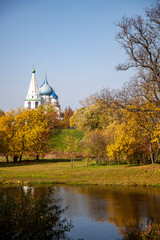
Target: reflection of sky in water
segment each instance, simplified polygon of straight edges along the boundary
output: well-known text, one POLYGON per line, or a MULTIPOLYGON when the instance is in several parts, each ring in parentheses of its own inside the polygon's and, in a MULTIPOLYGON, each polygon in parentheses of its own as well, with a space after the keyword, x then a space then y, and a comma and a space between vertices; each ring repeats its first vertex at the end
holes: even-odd
POLYGON ((55 193, 63 198, 63 206, 70 206, 66 213, 66 217, 72 219, 74 227, 70 235, 75 239, 80 238, 96 240, 105 239, 114 240, 121 239, 120 231, 121 233, 124 226, 129 227, 137 221, 141 224, 149 224, 151 217, 156 221, 154 222, 160 223, 160 190, 148 189, 143 189, 135 188, 131 189, 119 188, 83 187, 57 186, 55 188, 55 193))
POLYGON ((99 198, 98 196, 95 198, 87 194, 78 193, 77 191, 74 191, 76 188, 72 191, 70 187, 55 187, 56 191, 56 195, 61 196, 63 199, 63 207, 68 205, 70 207, 69 208, 66 213, 65 212, 66 217, 71 219, 74 226, 69 235, 69 236, 74 238, 75 239, 82 238, 85 240, 102 240, 107 238, 107 239, 111 240, 118 239, 119 235, 118 230, 115 226, 107 221, 107 213, 105 210, 107 206, 108 202, 107 199, 99 198))
POLYGON ((117 228, 112 224, 108 223, 107 221, 100 223, 100 222, 98 223, 92 219, 85 217, 73 217, 72 219, 74 227, 69 235, 75 239, 79 238, 83 238, 85 240, 102 240, 106 239, 111 240, 118 239, 118 235, 119 236, 117 228))

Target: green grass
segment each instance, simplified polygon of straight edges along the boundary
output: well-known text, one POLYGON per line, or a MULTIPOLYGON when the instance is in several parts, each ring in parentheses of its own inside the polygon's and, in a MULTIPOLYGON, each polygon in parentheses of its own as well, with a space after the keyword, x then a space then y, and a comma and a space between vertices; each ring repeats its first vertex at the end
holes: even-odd
POLYGON ((17 163, 15 164, 11 162, 9 163, 2 162, 3 158, 0 163, 0 184, 7 184, 12 183, 16 184, 41 183, 56 183, 60 184, 87 185, 85 184, 94 185, 99 185, 106 186, 104 185, 127 186, 155 186, 160 187, 160 165, 158 164, 139 166, 115 165, 111 165, 97 166, 94 162, 90 162, 89 168, 86 167, 86 163, 83 161, 75 161, 75 167, 71 168, 70 159, 53 159, 34 161, 25 161, 21 163, 17 163))
POLYGON ((52 149, 55 151, 59 151, 63 152, 65 149, 64 140, 66 136, 71 135, 76 138, 80 140, 82 140, 83 136, 83 133, 76 129, 54 129, 52 132, 52 136, 51 143, 52 149))

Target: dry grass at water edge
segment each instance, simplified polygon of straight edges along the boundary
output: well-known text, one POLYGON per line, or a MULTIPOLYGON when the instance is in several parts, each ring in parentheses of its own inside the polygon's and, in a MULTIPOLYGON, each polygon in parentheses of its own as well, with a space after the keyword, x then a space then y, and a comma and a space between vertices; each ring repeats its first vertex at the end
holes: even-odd
POLYGON ((32 160, 25 161, 21 163, 5 163, 1 157, 0 166, 0 183, 2 184, 15 183, 13 184, 40 183, 50 183, 69 184, 80 185, 78 184, 100 185, 104 186, 106 185, 129 186, 155 186, 160 187, 160 165, 158 164, 139 166, 117 165, 111 165, 97 166, 94 162, 90 162, 88 169, 85 161, 75 161, 75 166, 71 168, 70 159, 49 159, 36 161, 32 160))

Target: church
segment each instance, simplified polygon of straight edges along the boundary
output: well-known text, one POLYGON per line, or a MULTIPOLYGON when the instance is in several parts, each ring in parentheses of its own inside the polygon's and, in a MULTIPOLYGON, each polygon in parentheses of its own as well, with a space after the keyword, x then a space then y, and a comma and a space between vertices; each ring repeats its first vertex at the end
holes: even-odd
POLYGON ((35 71, 34 67, 33 67, 31 80, 26 98, 24 101, 24 108, 32 109, 36 109, 39 105, 53 105, 55 110, 58 114, 60 117, 60 112, 61 112, 59 103, 58 98, 58 97, 53 89, 48 83, 47 79, 47 75, 45 73, 45 79, 43 83, 39 89, 38 86, 35 76, 35 71))

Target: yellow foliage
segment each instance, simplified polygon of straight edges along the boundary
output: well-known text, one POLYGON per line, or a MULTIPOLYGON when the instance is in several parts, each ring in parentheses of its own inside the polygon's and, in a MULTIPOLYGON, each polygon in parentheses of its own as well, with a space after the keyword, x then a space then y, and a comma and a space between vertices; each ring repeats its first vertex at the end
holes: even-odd
POLYGON ((0 149, 1 153, 12 156, 14 159, 14 156, 21 156, 25 152, 31 153, 35 153, 36 155, 43 154, 49 151, 50 130, 47 119, 43 110, 44 109, 30 110, 30 111, 23 109, 18 109, 17 112, 12 110, 0 118, 0 149))

